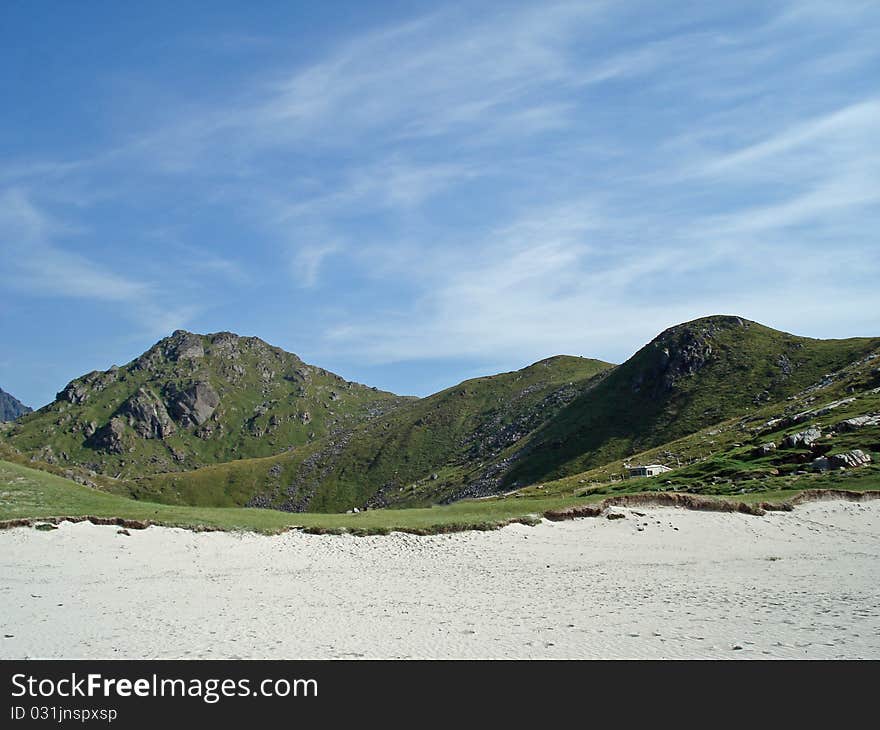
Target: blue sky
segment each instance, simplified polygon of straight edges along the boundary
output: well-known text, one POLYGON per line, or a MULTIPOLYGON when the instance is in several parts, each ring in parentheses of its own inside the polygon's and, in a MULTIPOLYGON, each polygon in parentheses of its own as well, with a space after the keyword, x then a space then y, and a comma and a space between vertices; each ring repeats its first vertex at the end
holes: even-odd
POLYGON ((735 313, 799 334, 817 337, 880 335, 880 3, 851 1, 429 3, 9 2, 0 9, 0 386, 37 407, 80 373, 126 362, 176 328, 256 335, 344 376, 401 393, 426 394, 468 377, 513 369, 553 354, 570 353, 621 361, 667 326, 706 314, 735 313))

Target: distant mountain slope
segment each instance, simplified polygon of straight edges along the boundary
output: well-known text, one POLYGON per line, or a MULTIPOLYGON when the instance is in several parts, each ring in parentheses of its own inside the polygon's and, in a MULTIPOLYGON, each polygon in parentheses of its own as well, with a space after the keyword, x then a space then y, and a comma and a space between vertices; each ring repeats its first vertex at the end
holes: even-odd
POLYGON ((579 397, 532 437, 523 455, 505 476, 505 485, 521 485, 572 474, 675 439, 732 416, 745 413, 767 403, 781 401, 822 378, 823 374, 838 370, 880 345, 880 339, 818 340, 794 336, 735 316, 712 316, 667 329, 618 368, 593 389, 579 397))
POLYGON ((0 389, 0 422, 14 421, 21 416, 31 412, 32 409, 26 406, 10 394, 0 389))
POLYGON ((19 450, 51 463, 78 464, 100 473, 124 477, 192 469, 209 464, 274 454, 351 427, 410 400, 345 380, 259 339, 226 333, 200 335, 179 330, 125 366, 90 373, 69 383, 51 404, 15 423, 6 440, 19 450))
MULTIPOLYGON (((335 444, 303 462, 289 487, 281 506, 298 510, 330 510, 354 504, 381 506, 390 502, 435 502, 454 493, 454 484, 483 463, 496 461, 501 453, 550 419, 613 366, 602 361, 559 355, 514 372, 470 380, 402 408, 381 419, 361 425, 340 444, 335 444)), ((504 470, 498 465, 497 474, 504 470)))
MULTIPOLYGON (((514 372, 470 380, 424 399, 412 401, 377 419, 362 423, 351 431, 326 438, 274 458, 245 460, 180 474, 158 475, 137 480, 138 497, 199 504, 248 504, 297 511, 331 511, 366 505, 379 506, 386 503, 430 504, 453 495, 472 471, 496 459, 507 447, 520 441, 613 367, 602 361, 559 355, 514 372)), ((492 490, 498 486, 489 475, 492 490)))

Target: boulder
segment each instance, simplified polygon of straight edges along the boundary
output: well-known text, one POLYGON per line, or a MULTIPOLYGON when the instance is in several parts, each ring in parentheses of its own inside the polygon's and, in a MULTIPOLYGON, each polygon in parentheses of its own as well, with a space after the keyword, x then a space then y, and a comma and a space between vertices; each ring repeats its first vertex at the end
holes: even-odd
POLYGON ((831 468, 828 457, 818 457, 812 461, 812 467, 814 471, 824 472, 829 470, 831 468))
POLYGON ((777 449, 777 445, 773 442, 769 442, 760 445, 754 448, 752 453, 756 456, 763 456, 773 452, 777 449))
POLYGON ((162 439, 174 433, 176 429, 167 411, 164 403, 150 391, 142 387, 131 397, 126 401, 120 409, 120 414, 127 418, 128 423, 142 438, 153 439, 162 439))
POLYGON ((853 468, 866 465, 871 463, 871 456, 859 449, 852 450, 831 456, 828 461, 831 468, 853 468))
POLYGON ((216 391, 210 383, 202 381, 195 384, 184 390, 175 392, 171 398, 170 404, 172 413, 179 422, 185 426, 196 425, 203 425, 213 414, 220 402, 220 398, 216 391))
POLYGON ((876 426, 880 426, 880 412, 873 414, 868 414, 847 419, 838 424, 837 428, 841 431, 851 431, 866 427, 876 426))
POLYGON ((93 448, 110 453, 121 454, 126 450, 130 436, 127 432, 126 422, 121 417, 113 417, 110 422, 96 432, 88 443, 93 448))
POLYGON ((81 382, 77 381, 73 381, 66 386, 63 390, 56 394, 57 400, 63 400, 73 404, 80 404, 85 402, 88 398, 90 393, 88 388, 81 382))
POLYGON ((822 437, 822 431, 814 426, 803 431, 791 434, 785 437, 783 441, 783 446, 790 448, 794 448, 801 447, 808 448, 822 437))

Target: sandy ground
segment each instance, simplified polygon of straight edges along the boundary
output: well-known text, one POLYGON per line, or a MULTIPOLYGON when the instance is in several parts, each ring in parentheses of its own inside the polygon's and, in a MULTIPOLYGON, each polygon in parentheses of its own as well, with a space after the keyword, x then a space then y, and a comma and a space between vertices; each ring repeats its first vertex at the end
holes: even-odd
POLYGON ((127 658, 514 658, 880 658, 880 503, 823 502, 761 517, 670 509, 624 510, 626 519, 591 518, 529 527, 514 525, 495 532, 423 537, 395 534, 387 537, 313 536, 295 532, 273 537, 151 528, 121 536, 114 527, 66 523, 50 533, 22 527, 0 533, 0 657, 127 658))

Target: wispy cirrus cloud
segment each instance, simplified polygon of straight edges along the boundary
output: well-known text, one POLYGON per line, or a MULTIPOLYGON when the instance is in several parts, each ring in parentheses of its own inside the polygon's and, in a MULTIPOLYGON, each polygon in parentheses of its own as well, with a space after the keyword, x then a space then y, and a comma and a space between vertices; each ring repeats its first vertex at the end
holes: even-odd
POLYGON ((162 306, 163 293, 154 284, 115 272, 83 255, 58 245, 57 239, 82 234, 82 230, 62 223, 35 205, 26 193, 19 189, 8 189, 0 193, 0 239, 2 243, 4 262, 8 272, 0 285, 16 293, 40 297, 80 299, 119 305, 149 334, 165 333, 168 327, 176 328, 188 320, 197 309, 191 306, 162 306))
POLYGON ((669 177, 686 191, 692 179, 711 179, 716 189, 712 208, 695 215, 669 210, 622 211, 613 195, 535 209, 509 225, 460 246, 455 242, 398 274, 421 277, 421 291, 409 312, 396 315, 395 327, 359 318, 330 330, 330 339, 366 351, 376 359, 435 358, 438 350, 477 358, 525 347, 535 354, 554 350, 554 343, 568 342, 570 351, 623 353, 614 346, 621 335, 639 333, 646 338, 663 327, 710 312, 728 311, 802 331, 807 320, 830 336, 842 318, 870 327, 880 296, 874 283, 880 272, 880 260, 866 254, 880 218, 880 155, 872 141, 880 137, 880 116, 876 100, 869 99, 794 124, 736 150, 687 160, 669 177), (726 194, 744 184, 768 187, 765 199, 726 194), (605 321, 628 322, 626 328, 604 326, 605 321))
POLYGON ((827 169, 822 163, 839 166, 862 162, 867 154, 869 164, 877 162, 869 144, 880 132, 880 100, 868 99, 792 125, 758 142, 703 162, 696 173, 703 175, 749 175, 766 176, 774 174, 791 175, 793 164, 816 175, 827 174, 827 169))
POLYGON ((159 93, 122 75, 141 113, 117 120, 114 131, 65 161, 43 152, 0 162, 0 184, 21 191, 15 225, 32 237, 18 274, 34 291, 69 299, 98 289, 132 318, 164 325, 191 316, 213 328, 274 326, 278 311, 295 311, 281 344, 350 362, 423 362, 432 358, 503 359, 512 364, 563 350, 620 359, 663 327, 693 317, 724 310, 809 334, 852 334, 880 326, 876 258, 866 257, 880 224, 877 138, 880 134, 880 9, 871 2, 677 3, 651 1, 561 2, 443 5, 421 16, 370 15, 372 21, 283 53, 291 38, 272 28, 235 28, 197 42, 215 64, 234 62, 187 85, 166 81, 159 93), (845 278, 830 273, 835 261, 848 270, 845 278), (118 230, 126 245, 106 244, 118 230), (37 251, 50 263, 40 270, 37 251))

